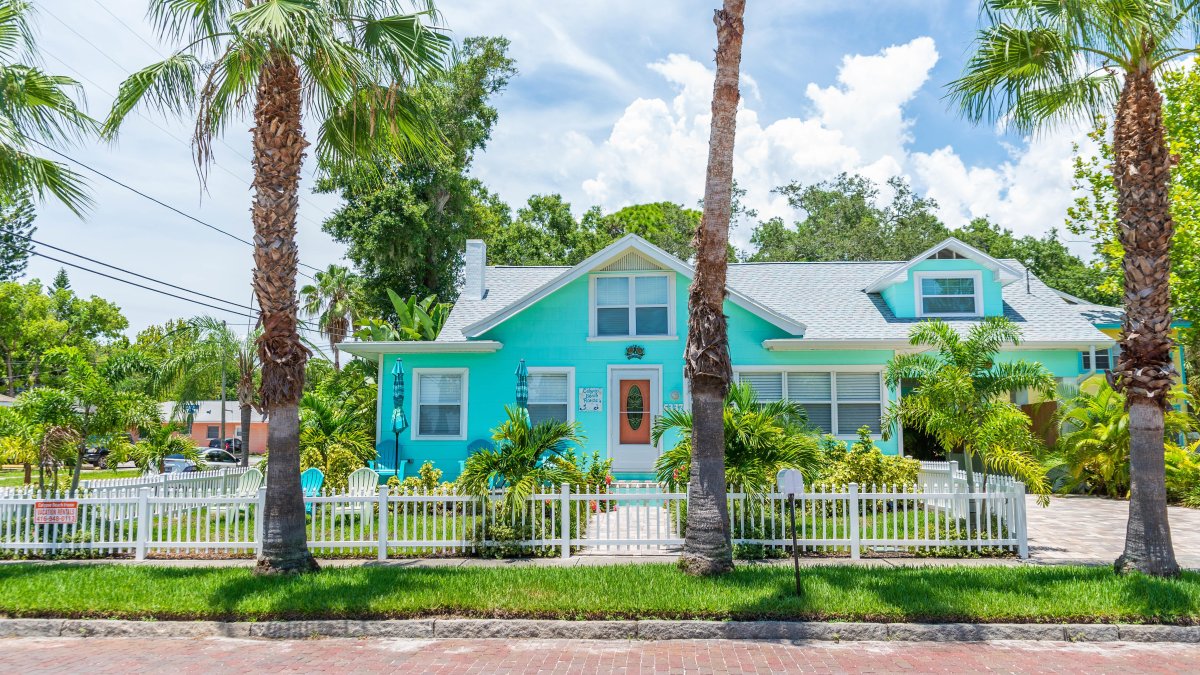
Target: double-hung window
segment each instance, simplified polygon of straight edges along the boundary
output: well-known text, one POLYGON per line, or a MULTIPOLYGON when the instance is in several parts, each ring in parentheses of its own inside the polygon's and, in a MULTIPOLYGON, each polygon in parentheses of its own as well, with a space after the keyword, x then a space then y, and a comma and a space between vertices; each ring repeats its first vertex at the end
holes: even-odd
POLYGON ((219 425, 208 425, 206 431, 206 439, 210 440, 219 438, 220 429, 219 425))
POLYGON ((1090 350, 1081 352, 1082 360, 1082 369, 1085 371, 1107 371, 1112 369, 1116 365, 1117 355, 1119 352, 1119 347, 1102 350, 1095 350, 1095 365, 1093 366, 1090 350))
POLYGON ((670 279, 666 274, 615 276, 598 276, 594 278, 594 336, 599 337, 666 336, 670 334, 670 279))
POLYGON ((463 369, 414 369, 414 390, 415 420, 414 439, 429 439, 460 440, 465 439, 467 387, 467 371, 463 369))
POLYGON ((981 275, 975 272, 917 272, 915 278, 919 316, 978 316, 982 314, 981 275))
POLYGON ((756 371, 748 369, 738 371, 738 381, 751 384, 760 402, 786 400, 799 404, 804 408, 810 426, 824 433, 845 436, 854 436, 860 427, 867 426, 875 436, 881 433, 880 420, 883 412, 884 396, 880 372, 824 371, 756 371))
POLYGON ((569 369, 547 368, 531 368, 529 375, 529 390, 528 411, 531 424, 536 425, 545 421, 573 422, 571 400, 571 393, 573 389, 573 371, 569 369))

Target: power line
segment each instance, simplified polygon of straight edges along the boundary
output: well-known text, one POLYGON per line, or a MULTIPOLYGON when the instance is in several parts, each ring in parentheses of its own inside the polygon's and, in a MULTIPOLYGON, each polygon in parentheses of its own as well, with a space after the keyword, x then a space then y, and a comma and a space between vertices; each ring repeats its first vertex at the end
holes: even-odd
MULTIPOLYGON (((101 177, 161 206, 170 210, 175 213, 234 240, 252 247, 255 246, 252 242, 208 223, 119 180, 36 139, 28 139, 47 150, 92 172, 101 177)), ((298 265, 317 271, 321 269, 298 261, 298 265)), ((297 272, 307 277, 312 278, 309 274, 297 272)))
MULTIPOLYGON (((229 313, 238 316, 253 316, 237 310, 231 310, 191 298, 187 298, 182 295, 178 295, 164 291, 162 289, 144 285, 140 283, 109 274, 94 269, 83 267, 83 265, 68 262, 61 259, 48 256, 45 254, 30 249, 30 254, 41 258, 45 258, 60 264, 64 264, 74 268, 79 269, 117 281, 142 288, 155 293, 159 293, 168 297, 183 300, 187 303, 205 306, 218 311, 229 313)), ((223 302, 228 300, 220 300, 223 302)))

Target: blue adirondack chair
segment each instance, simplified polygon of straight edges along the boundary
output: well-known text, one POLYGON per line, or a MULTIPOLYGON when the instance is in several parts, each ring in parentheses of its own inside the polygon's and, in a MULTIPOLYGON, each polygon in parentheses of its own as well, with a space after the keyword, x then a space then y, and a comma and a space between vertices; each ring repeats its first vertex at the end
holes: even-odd
POLYGON ((394 468, 389 466, 381 460, 373 460, 367 462, 367 466, 381 476, 388 478, 395 476, 398 480, 403 481, 406 476, 406 466, 410 460, 406 459, 401 459, 399 467, 394 468))
MULTIPOLYGON (((324 473, 319 469, 314 467, 306 470, 301 474, 301 485, 303 493, 307 497, 313 497, 319 495, 325 479, 324 473)), ((312 503, 310 502, 305 505, 306 513, 312 513, 312 503)))

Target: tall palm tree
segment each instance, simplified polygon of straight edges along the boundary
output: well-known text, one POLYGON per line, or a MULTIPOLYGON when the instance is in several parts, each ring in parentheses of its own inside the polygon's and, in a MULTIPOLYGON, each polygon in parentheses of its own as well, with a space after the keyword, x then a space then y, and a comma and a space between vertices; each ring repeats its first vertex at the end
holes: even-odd
POLYGON ((39 156, 44 147, 78 139, 95 132, 96 122, 79 109, 75 99, 83 95, 80 84, 69 77, 47 73, 35 65, 39 60, 29 21, 31 12, 30 3, 20 0, 0 0, 0 187, 5 198, 33 194, 43 198, 48 194, 79 215, 92 204, 85 181, 66 164, 39 156))
POLYGON ((305 313, 317 320, 320 331, 328 340, 333 352, 335 370, 340 370, 340 359, 337 345, 345 340, 352 331, 356 314, 355 300, 358 296, 358 280, 349 269, 342 266, 331 264, 327 270, 315 272, 314 283, 304 285, 300 290, 300 296, 304 306, 305 313))
POLYGON ((261 402, 269 417, 267 499, 259 572, 297 572, 317 569, 306 543, 303 499, 299 481, 298 412, 308 351, 298 334, 296 283, 298 252, 295 239, 300 172, 308 142, 301 126, 304 111, 318 127, 315 152, 320 169, 331 172, 349 171, 358 159, 385 157, 401 160, 442 145, 437 129, 406 92, 413 80, 443 68, 451 45, 448 37, 428 25, 436 16, 431 1, 422 2, 420 12, 404 14, 399 0, 151 0, 149 14, 165 41, 185 45, 165 59, 132 75, 122 84, 102 132, 112 138, 127 115, 142 101, 171 114, 196 112, 195 145, 197 162, 203 171, 212 156, 212 139, 252 109, 254 261, 253 284, 261 310, 258 352, 262 363, 261 402))
POLYGON ((1119 239, 1124 249, 1124 309, 1120 357, 1113 373, 1114 385, 1125 394, 1130 416, 1131 494, 1124 552, 1116 562, 1118 572, 1134 569, 1157 575, 1178 575, 1167 516, 1164 471, 1164 417, 1175 372, 1171 362, 1170 245, 1174 227, 1169 208, 1169 187, 1172 159, 1164 134, 1159 77, 1183 57, 1199 52, 1195 38, 1200 25, 1200 2, 1188 0, 984 0, 981 26, 963 76, 950 85, 950 96, 971 121, 1003 121, 1024 132, 1067 120, 1086 121, 1099 114, 1113 115, 1113 175, 1118 195, 1119 239))
MULTIPOLYGON (((1033 434, 1033 420, 1007 398, 1011 392, 1031 389, 1049 399, 1055 392, 1055 376, 1040 363, 1024 361, 996 362, 996 354, 1003 346, 1021 344, 1021 329, 1006 317, 994 316, 972 326, 965 337, 943 320, 929 320, 916 324, 909 333, 909 340, 914 346, 933 347, 933 351, 898 355, 889 362, 883 378, 890 389, 898 389, 907 381, 915 382, 912 392, 889 406, 883 417, 884 438, 890 437, 900 425, 923 431, 936 439, 947 453, 962 453, 967 465, 967 484, 970 492, 975 492, 975 460, 979 459, 985 469, 1004 472, 1022 480, 1032 493, 1047 495, 1046 473, 1035 454, 1043 443, 1033 434)), ((985 472, 983 489, 987 489, 985 472)))
POLYGON ((731 215, 733 179, 732 170, 743 34, 745 0, 725 0, 722 9, 716 10, 717 46, 709 150, 702 220, 695 237, 696 262, 694 278, 689 291, 688 335, 685 350, 685 375, 690 383, 693 417, 692 461, 689 482, 689 526, 686 531, 681 567, 692 575, 719 575, 734 569, 726 489, 724 458, 724 401, 732 376, 724 302, 726 285, 728 234, 731 215))

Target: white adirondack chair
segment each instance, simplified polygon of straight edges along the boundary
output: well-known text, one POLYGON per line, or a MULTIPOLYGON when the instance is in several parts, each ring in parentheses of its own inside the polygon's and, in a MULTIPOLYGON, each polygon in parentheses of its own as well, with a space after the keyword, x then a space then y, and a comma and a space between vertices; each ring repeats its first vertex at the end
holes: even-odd
MULTIPOLYGON (((362 467, 351 473, 348 478, 347 495, 353 497, 359 497, 372 496, 377 494, 379 483, 379 474, 370 468, 362 467)), ((364 501, 356 501, 337 505, 335 509, 335 515, 342 516, 350 516, 357 515, 361 517, 373 512, 372 503, 364 501)))
MULTIPOLYGON (((242 498, 250 498, 256 496, 264 480, 262 472, 256 468, 250 468, 240 476, 236 488, 226 496, 242 498)), ((216 518, 226 514, 230 516, 247 512, 250 506, 248 502, 214 505, 210 509, 210 516, 216 518)))

